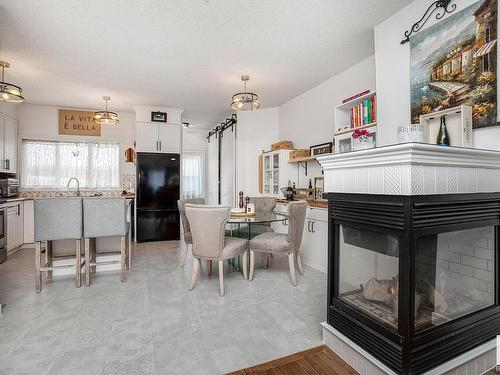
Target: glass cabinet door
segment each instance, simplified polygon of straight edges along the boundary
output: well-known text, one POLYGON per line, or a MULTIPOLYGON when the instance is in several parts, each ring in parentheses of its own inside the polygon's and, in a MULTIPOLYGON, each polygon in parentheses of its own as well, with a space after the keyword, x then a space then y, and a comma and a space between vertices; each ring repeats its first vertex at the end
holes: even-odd
POLYGON ((277 153, 273 155, 273 169, 279 169, 280 165, 279 160, 279 154, 277 153))

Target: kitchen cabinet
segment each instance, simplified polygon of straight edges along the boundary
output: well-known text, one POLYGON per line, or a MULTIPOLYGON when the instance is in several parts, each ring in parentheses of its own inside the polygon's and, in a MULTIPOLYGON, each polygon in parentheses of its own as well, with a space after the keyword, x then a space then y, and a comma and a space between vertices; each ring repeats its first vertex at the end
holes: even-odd
POLYGON ((181 135, 181 126, 176 124, 162 124, 150 122, 136 122, 136 148, 138 152, 152 152, 175 153, 180 153, 181 135))
POLYGON ((288 186, 288 181, 297 184, 298 178, 298 169, 296 164, 288 163, 290 150, 279 150, 275 151, 267 152, 263 154, 263 166, 262 170, 263 190, 263 195, 277 197, 284 197, 280 189, 288 186))
POLYGON ((327 271, 328 247, 328 209, 308 208, 307 211, 304 226, 303 238, 300 251, 302 262, 307 265, 324 273, 327 271))
POLYGON ((2 136, 0 140, 0 172, 9 173, 16 173, 17 169, 17 120, 7 115, 0 113, 0 135, 2 136))
POLYGON ((23 203, 24 202, 20 201, 7 205, 7 251, 10 252, 14 249, 23 245, 24 241, 24 214, 23 203))

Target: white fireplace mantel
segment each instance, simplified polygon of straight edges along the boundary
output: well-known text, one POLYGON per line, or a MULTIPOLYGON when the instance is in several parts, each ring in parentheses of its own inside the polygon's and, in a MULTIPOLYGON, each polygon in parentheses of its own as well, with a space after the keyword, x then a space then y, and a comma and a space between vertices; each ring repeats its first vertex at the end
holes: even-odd
POLYGON ((348 153, 325 156, 317 159, 324 171, 324 192, 381 194, 392 195, 420 195, 466 193, 495 192, 500 192, 500 152, 487 150, 440 146, 416 143, 401 144, 348 153))

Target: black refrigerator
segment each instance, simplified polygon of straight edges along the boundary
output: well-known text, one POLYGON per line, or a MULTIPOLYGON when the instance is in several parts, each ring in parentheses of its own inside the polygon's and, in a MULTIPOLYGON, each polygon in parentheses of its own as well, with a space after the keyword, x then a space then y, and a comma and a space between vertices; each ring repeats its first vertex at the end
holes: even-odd
POLYGON ((176 240, 180 240, 180 220, 177 202, 180 196, 180 154, 138 153, 136 163, 136 173, 137 179, 136 200, 137 230, 136 237, 139 242, 149 241, 176 240))

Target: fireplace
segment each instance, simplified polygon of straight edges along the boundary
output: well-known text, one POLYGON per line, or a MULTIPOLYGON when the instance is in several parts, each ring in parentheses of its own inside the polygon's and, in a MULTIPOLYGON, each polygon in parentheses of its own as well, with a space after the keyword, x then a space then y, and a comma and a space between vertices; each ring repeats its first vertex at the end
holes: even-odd
POLYGON ((328 297, 328 323, 397 373, 423 373, 493 338, 500 332, 499 282, 498 261, 500 213, 500 193, 489 193, 412 196, 338 193, 329 193, 330 230, 328 297))

